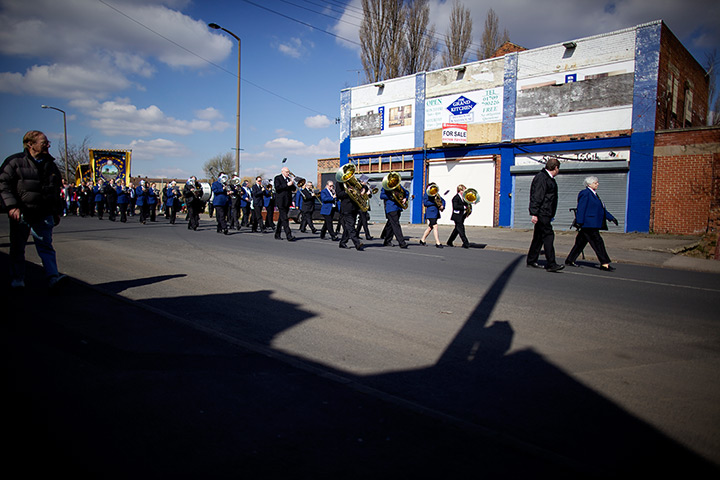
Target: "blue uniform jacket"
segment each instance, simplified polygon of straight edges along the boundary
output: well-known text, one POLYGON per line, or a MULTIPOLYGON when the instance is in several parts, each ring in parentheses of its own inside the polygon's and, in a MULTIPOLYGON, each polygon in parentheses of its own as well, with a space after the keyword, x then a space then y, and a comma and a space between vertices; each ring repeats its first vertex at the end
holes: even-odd
POLYGON ((147 200, 148 205, 156 205, 158 199, 157 195, 157 191, 153 188, 152 187, 148 189, 147 200))
MULTIPOLYGON (((440 212, 435 201, 434 197, 429 197, 426 192, 423 196, 423 204, 426 208, 426 212, 425 215, 426 219, 433 218, 440 218, 440 212)), ((445 200, 440 196, 441 202, 443 207, 445 207, 445 200)))
POLYGON ((326 188, 321 191, 321 200, 322 204, 320 212, 323 215, 331 215, 335 206, 335 200, 329 190, 326 188))
POLYGON ((125 204, 129 203, 129 193, 124 187, 120 186, 116 186, 117 196, 117 203, 120 204, 125 204))
POLYGON ((241 187, 240 190, 240 206, 241 208, 245 207, 249 205, 251 200, 251 194, 249 188, 245 187, 241 187))
POLYGON ((101 188, 97 185, 93 187, 94 199, 95 202, 102 202, 105 198, 101 188))
POLYGON ((599 197, 588 187, 578 193, 578 203, 576 217, 577 224, 585 228, 602 228, 605 219, 614 221, 615 217, 610 214, 605 208, 599 197))
POLYGON ((211 186, 211 190, 214 194, 213 202, 212 202, 214 206, 223 206, 227 205, 228 199, 224 186, 220 181, 215 181, 211 186))
POLYGON ((139 186, 135 188, 136 194, 136 205, 139 207, 144 205, 147 199, 147 195, 144 190, 144 186, 139 186))
POLYGON ((295 194, 294 198, 294 202, 296 207, 298 209, 302 207, 303 198, 301 193, 301 189, 298 189, 295 194))
MULTIPOLYGON (((385 189, 381 189, 380 198, 385 201, 385 212, 388 213, 396 211, 403 211, 402 207, 394 201, 391 193, 387 193, 385 189)), ((405 198, 409 200, 409 192, 404 187, 400 186, 405 194, 405 198)))

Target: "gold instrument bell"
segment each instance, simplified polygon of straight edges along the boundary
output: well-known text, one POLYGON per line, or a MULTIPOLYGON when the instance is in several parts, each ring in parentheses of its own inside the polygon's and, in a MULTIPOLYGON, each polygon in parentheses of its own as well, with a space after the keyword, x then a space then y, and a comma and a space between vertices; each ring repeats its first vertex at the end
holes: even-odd
POLYGON ((408 209, 408 203, 403 189, 401 186, 401 176, 396 172, 390 172, 383 178, 382 185, 383 189, 391 193, 394 200, 403 209, 408 209))
POLYGON ((369 208, 369 199, 368 195, 363 193, 363 186, 355 177, 355 167, 352 163, 348 163, 339 168, 336 173, 336 181, 343 183, 346 191, 354 203, 359 207, 362 212, 366 212, 369 208))
POLYGON ((472 212, 472 206, 480 201, 480 197, 476 189, 472 188, 469 188, 464 191, 462 196, 463 200, 467 205, 466 213, 464 214, 466 219, 472 212))
POLYGON ((432 182, 428 186, 426 190, 426 194, 430 197, 434 197, 434 201, 439 211, 443 211, 444 209, 442 202, 441 196, 439 194, 439 187, 436 183, 432 182))

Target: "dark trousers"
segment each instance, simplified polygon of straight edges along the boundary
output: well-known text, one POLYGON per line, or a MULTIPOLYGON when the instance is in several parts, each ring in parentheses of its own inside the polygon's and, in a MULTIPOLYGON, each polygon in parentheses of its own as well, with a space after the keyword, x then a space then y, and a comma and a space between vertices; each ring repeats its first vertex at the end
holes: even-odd
POLYGON ((342 236, 340 240, 340 245, 344 246, 347 245, 348 240, 351 240, 356 247, 361 244, 358 234, 355 228, 356 214, 352 213, 353 214, 341 214, 340 218, 340 222, 343 227, 343 231, 342 236))
POLYGON ((145 204, 139 206, 140 210, 139 219, 140 223, 145 223, 148 221, 150 213, 150 207, 147 203, 143 203, 145 204))
POLYGON ((262 232, 265 228, 264 222, 262 216, 262 212, 263 206, 261 202, 259 205, 255 203, 254 209, 254 213, 252 221, 252 231, 257 231, 258 229, 262 232))
POLYGON ((102 201, 97 201, 95 202, 95 206, 98 218, 102 219, 104 212, 105 207, 104 200, 100 200, 102 201))
POLYGON ((545 256, 547 261, 545 269, 556 265, 554 245, 554 232, 552 226, 550 217, 538 216, 538 220, 534 227, 533 236, 527 257, 527 264, 537 262, 542 248, 544 247, 545 256))
POLYGON ((175 205, 172 205, 168 207, 169 213, 169 219, 171 224, 175 224, 178 210, 179 210, 179 207, 175 205))
POLYGON ((150 204, 148 205, 148 209, 150 220, 151 222, 155 222, 156 218, 157 204, 150 204))
POLYGON ((386 213, 387 221, 381 235, 385 243, 391 243, 393 235, 401 246, 406 244, 406 243, 399 221, 401 212, 399 210, 386 213))
POLYGON ((215 213, 217 222, 217 232, 222 232, 227 231, 228 227, 226 222, 227 206, 223 205, 215 205, 214 208, 215 213))
POLYGON ((228 218, 229 228, 240 229, 240 219, 239 221, 240 211, 238 202, 232 201, 230 208, 229 216, 228 218))
POLYGON ((187 204, 188 220, 189 218, 188 225, 188 229, 196 230, 199 225, 199 215, 200 207, 192 202, 187 204))
POLYGON ((279 239, 281 235, 281 231, 284 231, 288 239, 292 238, 292 234, 291 230, 289 226, 289 207, 278 207, 279 216, 275 231, 275 237, 279 239))
POLYGON ((365 211, 366 212, 360 211, 358 214, 358 219, 356 229, 359 235, 362 230, 367 238, 371 236, 370 234, 368 222, 369 218, 369 212, 365 211))
POLYGON ((449 237, 447 241, 448 244, 452 244, 458 235, 460 237, 463 246, 469 246, 468 240, 466 236, 464 224, 464 219, 460 221, 455 221, 455 226, 449 237))
POLYGON ((250 226, 251 220, 250 221, 251 214, 251 210, 249 202, 248 204, 242 207, 241 208, 242 213, 241 226, 245 226, 246 227, 250 226))
POLYGON ((566 263, 574 263, 585 247, 589 243, 596 255, 601 265, 609 264, 611 260, 606 250, 604 242, 600 234, 600 230, 596 228, 581 228, 577 233, 574 245, 566 259, 566 263))
POLYGON ((120 216, 120 221, 124 223, 127 221, 127 216, 128 204, 126 203, 119 203, 118 205, 120 216))
POLYGON ((301 211, 301 221, 299 229, 304 232, 308 226, 314 234, 317 232, 312 220, 313 212, 311 211, 301 211))
POLYGON ((320 238, 324 238, 326 234, 330 233, 329 234, 331 238, 335 238, 337 234, 334 229, 332 219, 333 215, 332 213, 327 215, 323 215, 324 223, 321 229, 320 234, 320 238))
POLYGON ((107 201, 107 211, 109 220, 114 221, 115 221, 117 209, 117 203, 114 201, 107 201))

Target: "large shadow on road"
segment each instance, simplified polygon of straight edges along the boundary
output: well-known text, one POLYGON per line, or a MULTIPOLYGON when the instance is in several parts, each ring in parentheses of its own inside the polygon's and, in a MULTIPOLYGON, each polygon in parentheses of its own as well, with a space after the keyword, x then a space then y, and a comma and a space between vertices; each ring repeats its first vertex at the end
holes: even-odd
MULTIPOLYGON (((716 479, 718 468, 568 375, 531 349, 509 353, 514 333, 509 322, 491 317, 522 258, 518 257, 499 274, 436 364, 428 368, 369 376, 357 376, 296 358, 311 368, 299 369, 226 341, 237 338, 270 351, 275 336, 311 318, 312 314, 265 291, 153 299, 141 302, 145 308, 101 294, 78 281, 72 281, 60 295, 48 295, 37 289, 41 271, 30 267, 29 291, 23 298, 2 293, 3 304, 17 306, 21 313, 3 326, 2 354, 6 384, 13 403, 11 429, 17 441, 10 453, 55 451, 62 460, 59 467, 76 468, 84 458, 91 474, 104 469, 104 478, 159 478, 238 477, 251 472, 267 479, 283 473, 290 477, 375 478, 437 477, 456 478, 468 470, 490 478, 583 478, 587 476, 633 478, 677 475, 716 479), (367 395, 364 385, 391 395, 385 399, 367 395), (154 313, 177 312, 183 323, 154 313), (316 371, 330 372, 332 381, 316 371)), ((111 292, 175 277, 167 276, 94 286, 111 292)), ((7 268, 7 256, 0 253, 0 268, 7 268)))

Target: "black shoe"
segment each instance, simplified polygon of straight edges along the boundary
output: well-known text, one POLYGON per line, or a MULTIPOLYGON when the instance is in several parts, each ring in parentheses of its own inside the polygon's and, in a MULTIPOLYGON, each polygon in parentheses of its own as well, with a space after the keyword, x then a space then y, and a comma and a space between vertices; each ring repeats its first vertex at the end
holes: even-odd
POLYGON ((440 249, 444 248, 442 244, 436 244, 436 246, 435 244, 436 248, 440 248, 440 249))
POLYGON ((598 268, 603 271, 612 272, 616 270, 612 265, 605 266, 602 265, 598 268))
POLYGON ((446 244, 446 245, 450 247, 454 247, 453 243, 448 241, 446 244))
POLYGON ((464 244, 463 243, 462 248, 467 249, 469 249, 469 247, 470 249, 469 244, 464 244))
POLYGON ((306 233, 306 230, 298 230, 302 233, 306 233))
POLYGON ((364 249, 364 244, 361 243, 355 246, 356 250, 361 251, 365 250, 364 249))
POLYGON ((398 246, 402 249, 406 249, 408 248, 408 244, 406 243, 404 244, 402 244, 398 246))
POLYGON ((296 238, 293 236, 291 236, 286 239, 291 242, 296 241, 296 238))
POLYGON ((226 230, 223 230, 223 234, 226 235, 230 234, 229 233, 228 229, 224 229, 226 230))
POLYGON ((528 267, 537 268, 542 268, 544 267, 536 262, 530 262, 526 264, 528 267))
POLYGON ((392 242, 391 241, 389 242, 387 241, 383 243, 383 246, 393 247, 394 246, 392 242))
POLYGON ((320 232, 316 229, 311 231, 313 235, 314 234, 318 234, 320 232))
POLYGON ((374 238, 374 237, 370 235, 366 235, 366 239, 369 240, 373 240, 374 238))
POLYGON ((420 245, 425 246, 427 245, 426 242, 425 242, 421 240, 419 242, 420 245))
POLYGON ((333 236, 335 237, 332 237, 332 241, 338 241, 340 240, 337 236, 333 236))
POLYGON ((322 234, 319 238, 323 240, 325 239, 325 236, 323 235, 322 234))
POLYGON ((547 268, 546 267, 546 271, 551 272, 558 272, 564 269, 564 265, 556 264, 555 264, 551 266, 547 268))
POLYGON ((341 243, 339 244, 339 248, 344 249, 350 248, 345 244, 341 243))
POLYGON ((574 267, 580 267, 577 263, 573 262, 565 261, 564 264, 565 266, 574 267))

